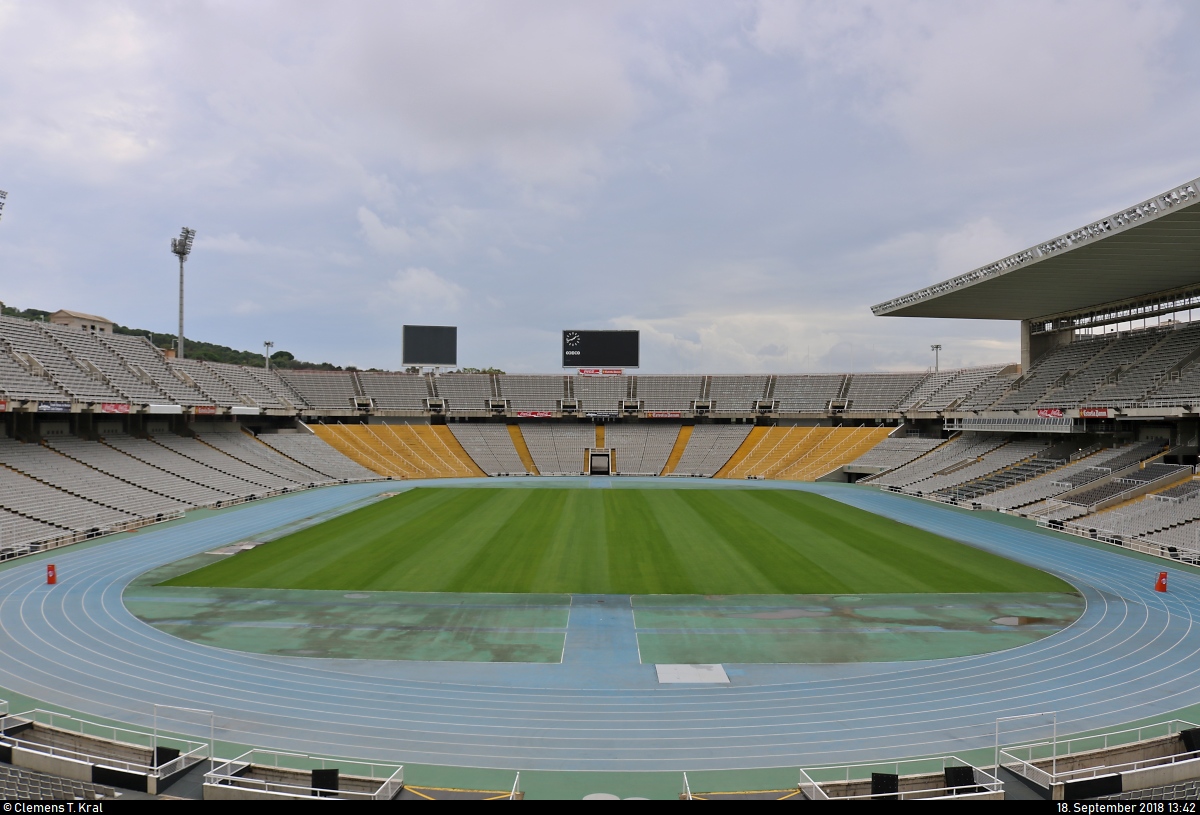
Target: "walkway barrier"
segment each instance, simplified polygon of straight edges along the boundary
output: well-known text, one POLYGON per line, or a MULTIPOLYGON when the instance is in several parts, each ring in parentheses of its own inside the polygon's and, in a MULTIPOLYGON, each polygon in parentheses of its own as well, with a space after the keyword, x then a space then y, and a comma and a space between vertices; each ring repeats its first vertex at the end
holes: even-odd
POLYGON ((204 778, 204 800, 210 800, 336 798, 340 799, 385 801, 394 799, 404 787, 403 766, 310 756, 302 754, 255 749, 215 766, 204 778))

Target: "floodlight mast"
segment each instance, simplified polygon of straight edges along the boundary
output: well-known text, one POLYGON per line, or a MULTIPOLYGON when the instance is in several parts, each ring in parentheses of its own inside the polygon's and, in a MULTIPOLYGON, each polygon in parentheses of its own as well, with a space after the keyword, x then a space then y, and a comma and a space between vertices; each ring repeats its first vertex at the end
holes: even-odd
POLYGON ((2 215, 3 208, 5 204, 8 193, 4 190, 0 190, 0 215, 2 215))
POLYGON ((270 351, 274 346, 274 341, 263 341, 264 349, 264 353, 265 369, 269 371, 270 369, 270 351))
POLYGON ((936 374, 939 370, 939 355, 942 348, 942 344, 934 344, 929 347, 935 354, 935 366, 934 371, 936 374))
POLYGON ((184 226, 179 237, 171 240, 171 252, 178 256, 180 269, 179 278, 179 323, 176 354, 179 359, 184 359, 184 264, 191 251, 196 231, 184 226))

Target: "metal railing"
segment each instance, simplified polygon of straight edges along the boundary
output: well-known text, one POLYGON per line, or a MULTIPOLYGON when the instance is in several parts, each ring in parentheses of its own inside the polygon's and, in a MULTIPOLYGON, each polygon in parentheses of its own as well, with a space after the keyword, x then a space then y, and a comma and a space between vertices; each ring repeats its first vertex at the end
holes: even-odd
POLYGON ((204 784, 235 787, 274 795, 294 797, 318 797, 325 792, 331 797, 355 800, 392 800, 403 787, 403 765, 381 764, 367 762, 311 756, 303 754, 253 749, 237 757, 216 765, 204 777, 204 784), (298 772, 335 768, 349 775, 380 782, 375 791, 337 790, 325 790, 306 785, 252 778, 241 774, 255 765, 278 770, 290 770, 298 772))
POLYGON ((1198 727, 1190 722, 1177 719, 1142 727, 1048 742, 1041 742, 1004 748, 998 751, 1000 766, 1048 789, 1051 784, 1169 764, 1200 759, 1200 750, 1113 764, 1105 763, 1090 767, 1059 771, 1056 765, 1057 760, 1134 744, 1144 741, 1178 735, 1183 730, 1198 727), (1036 766, 1035 762, 1051 762, 1052 766, 1049 772, 1036 766))
POLYGON ((917 759, 850 765, 834 765, 799 769, 798 789, 810 800, 911 800, 948 797, 959 795, 1003 792, 1003 782, 990 773, 954 756, 946 756, 941 758, 917 759), (951 787, 942 785, 899 791, 895 793, 846 795, 829 795, 821 785, 869 781, 873 772, 890 771, 903 779, 906 768, 908 777, 943 775, 948 767, 970 767, 973 772, 973 784, 951 787))

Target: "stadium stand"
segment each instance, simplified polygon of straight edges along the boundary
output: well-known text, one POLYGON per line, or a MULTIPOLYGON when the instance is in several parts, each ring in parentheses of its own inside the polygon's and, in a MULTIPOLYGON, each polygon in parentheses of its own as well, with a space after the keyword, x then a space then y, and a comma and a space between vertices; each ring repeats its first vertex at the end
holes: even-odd
MULTIPOLYGON (((180 379, 168 365, 161 351, 154 347, 146 337, 111 334, 90 334, 93 340, 105 346, 143 381, 150 380, 155 387, 167 397, 167 401, 186 406, 211 404, 209 398, 196 388, 180 379)), ((56 328, 60 331, 71 332, 70 328, 56 328)))
MULTIPOLYGON (((144 463, 188 481, 242 500, 264 497, 274 492, 255 482, 250 482, 209 466, 153 440, 116 435, 110 435, 105 437, 105 443, 115 449, 144 463)), ((225 500, 221 504, 237 502, 233 500, 225 500)), ((189 452, 194 452, 193 448, 188 447, 189 452)))
POLYGON ((156 443, 180 455, 230 476, 272 492, 288 490, 297 486, 297 482, 285 477, 243 462, 221 452, 198 438, 189 438, 167 434, 154 437, 156 443))
POLYGON ((700 477, 712 477, 725 465, 746 439, 752 429, 747 425, 705 425, 695 426, 679 461, 670 473, 674 475, 700 477))
POLYGON ((851 375, 846 393, 847 405, 846 409, 855 412, 871 411, 880 412, 890 412, 896 410, 900 402, 911 393, 927 378, 926 374, 864 374, 851 375))
POLYGON ((1001 439, 991 441, 988 449, 982 450, 974 460, 969 459, 961 466, 953 465, 919 481, 904 486, 901 490, 909 494, 944 495, 946 490, 1004 470, 1027 459, 1032 459, 1044 453, 1049 445, 1048 440, 1036 438, 1018 438, 1005 441, 1001 439))
POLYGON ((879 476, 863 480, 880 486, 900 488, 934 477, 937 473, 975 462, 981 456, 1007 441, 1007 436, 976 433, 962 433, 928 454, 879 476))
POLYGON ((614 473, 625 475, 646 475, 657 476, 664 468, 680 431, 679 424, 645 424, 631 425, 613 424, 606 427, 604 445, 615 451, 614 473))
POLYGON ((211 371, 214 376, 227 384, 247 405, 264 409, 287 409, 287 404, 252 374, 251 369, 241 366, 222 363, 213 363, 205 362, 201 365, 211 371))
POLYGON ((61 528, 39 520, 21 515, 7 509, 0 508, 0 561, 40 551, 44 546, 52 546, 75 541, 75 536, 61 528))
POLYGON ((718 478, 777 478, 789 480, 811 480, 837 469, 860 455, 890 433, 892 428, 872 428, 792 426, 763 428, 766 432, 762 434, 751 433, 738 452, 738 456, 716 474, 718 478))
POLYGON ((119 797, 114 788, 102 785, 44 774, 8 765, 0 765, 0 798, 9 801, 102 801, 119 797))
POLYGON ((200 441, 233 458, 253 467, 300 485, 313 486, 334 483, 335 479, 315 470, 300 464, 282 455, 271 447, 262 444, 251 435, 242 431, 237 424, 225 423, 205 426, 200 424, 192 425, 200 441))
POLYGON ((285 370, 278 375, 312 407, 339 410, 349 410, 355 407, 356 390, 352 372, 346 371, 317 371, 285 370))
POLYGON ((1158 329, 1164 336, 1163 340, 1141 359, 1124 371, 1114 371, 1109 382, 1101 386, 1087 401, 1089 405, 1120 407, 1133 406, 1145 399, 1152 389, 1159 386, 1170 387, 1172 373, 1179 377, 1179 368, 1200 352, 1200 324, 1175 324, 1166 329, 1158 329))
POLYGON ((282 432, 259 435, 258 440, 291 459, 333 479, 349 481, 378 480, 379 474, 362 466, 343 455, 310 431, 306 429, 300 432, 282 432))
POLYGON ((879 468, 880 473, 903 466, 943 444, 945 440, 938 438, 925 438, 914 436, 899 436, 884 439, 871 449, 849 463, 855 466, 879 468))
POLYGON ((1110 377, 1114 378, 1123 370, 1130 366, 1145 353, 1165 339, 1165 332, 1152 330, 1135 332, 1119 336, 1096 355, 1085 362, 1082 370, 1068 378, 1060 389, 1053 389, 1037 404, 1058 407, 1067 407, 1083 404, 1094 391, 1110 377))
MULTIPOLYGON (((40 324, 9 317, 0 317, 0 336, 15 356, 34 372, 44 371, 59 389, 78 402, 126 402, 125 395, 118 392, 94 363, 90 369, 87 365, 91 360, 77 362, 67 347, 55 341, 40 324)), ((65 331, 64 338, 78 339, 83 352, 91 352, 88 334, 79 330, 65 331)), ((162 401, 164 397, 156 393, 157 401, 162 401)))
POLYGON ((358 376, 364 395, 371 398, 376 409, 390 410, 423 411, 426 407, 426 401, 430 396, 426 377, 420 375, 370 372, 361 372, 358 376))
POLYGON ((654 376, 649 375, 634 377, 635 398, 640 401, 642 411, 670 411, 691 412, 695 401, 701 399, 704 377, 698 376, 654 376))
POLYGON ((562 401, 566 396, 567 377, 557 376, 515 375, 498 375, 496 379, 501 398, 508 400, 510 411, 558 411, 562 401))
POLYGON ((956 370, 931 373, 898 404, 898 410, 903 411, 917 410, 935 393, 959 376, 963 372, 956 370))
POLYGON ((40 400, 61 401, 71 398, 68 394, 47 378, 30 373, 13 355, 10 345, 0 337, 0 393, 7 401, 20 400, 40 400))
MULTIPOLYGON (((133 514, 108 507, 66 492, 7 467, 0 467, 0 506, 11 512, 68 530, 92 535, 125 530, 138 525, 138 518, 133 514)), ((11 449, 5 449, 5 456, 13 455, 11 449)))
POLYGON ((742 376, 714 375, 710 379, 706 397, 711 401, 713 412, 730 413, 748 413, 754 410, 756 402, 765 399, 769 380, 769 376, 742 376))
POLYGON ((913 408, 918 410, 938 412, 954 409, 970 400, 973 395, 980 392, 990 384, 1007 366, 985 366, 985 367, 963 369, 926 399, 913 408))
MULTIPOLYGON (((949 403, 946 408, 962 412, 979 412, 987 410, 1010 390, 1012 386, 1021 376, 1016 373, 1005 374, 1001 373, 984 381, 973 391, 961 399, 958 404, 949 403)), ((926 405, 928 409, 933 409, 935 400, 931 400, 931 404, 926 405)))
POLYGON ((783 413, 825 412, 829 410, 830 404, 842 394, 846 378, 843 373, 833 375, 782 375, 777 377, 771 398, 777 400, 779 411, 783 413))
POLYGON ((303 398, 301 394, 284 380, 277 369, 264 369, 253 367, 245 368, 251 379, 257 382, 285 405, 285 409, 291 408, 300 409, 311 407, 303 398))
POLYGON ((507 427, 499 424, 451 424, 449 429, 478 467, 485 473, 492 476, 507 475, 525 475, 526 471, 507 427))
POLYGON ((584 449, 596 447, 596 431, 594 426, 578 424, 548 424, 540 423, 522 423, 520 429, 536 467, 541 475, 580 475, 584 473, 584 449))
POLYGON ((613 413, 620 411, 622 401, 631 398, 629 394, 631 377, 625 376, 597 377, 575 376, 571 378, 571 394, 578 401, 580 410, 584 412, 613 413))
POLYGON ((397 424, 320 424, 311 426, 315 433, 342 454, 381 475, 396 478, 426 478, 479 476, 484 474, 445 426, 397 424))
POLYGON ((447 402, 447 413, 453 414, 489 412, 489 400, 493 398, 493 379, 491 375, 481 374, 448 374, 437 377, 434 381, 436 393, 447 402))
POLYGON ((179 377, 187 377, 207 399, 206 403, 223 407, 246 406, 249 400, 245 400, 226 381, 221 378, 203 361, 191 359, 172 359, 167 362, 179 377))
POLYGON ((994 410, 1021 410, 1031 408, 1046 396, 1052 388, 1059 387, 1066 379, 1080 371, 1089 361, 1099 355, 1112 341, 1108 336, 1079 340, 1048 353, 1037 361, 1028 373, 1020 377, 1006 395, 993 405, 994 410))

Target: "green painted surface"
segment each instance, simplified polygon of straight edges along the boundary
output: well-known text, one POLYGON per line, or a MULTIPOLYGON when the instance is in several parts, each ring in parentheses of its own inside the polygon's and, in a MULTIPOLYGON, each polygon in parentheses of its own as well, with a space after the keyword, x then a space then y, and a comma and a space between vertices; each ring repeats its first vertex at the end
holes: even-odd
POLYGON ((166 581, 168 585, 361 591, 664 594, 789 594, 1070 591, 1068 584, 1035 569, 810 493, 796 491, 663 489, 557 489, 416 488, 166 581))

